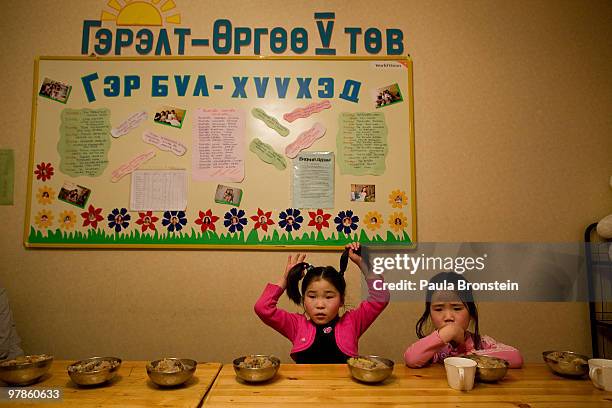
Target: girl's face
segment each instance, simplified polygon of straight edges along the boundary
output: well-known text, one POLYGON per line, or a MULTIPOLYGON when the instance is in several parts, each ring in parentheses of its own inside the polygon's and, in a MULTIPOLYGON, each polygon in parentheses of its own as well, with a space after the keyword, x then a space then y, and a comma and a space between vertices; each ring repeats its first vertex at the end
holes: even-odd
POLYGON ((304 298, 304 307, 306 312, 314 323, 320 325, 328 323, 335 318, 338 314, 339 309, 343 303, 339 292, 331 283, 324 279, 318 279, 312 281, 308 286, 304 298))
POLYGON ((463 330, 467 330, 471 319, 467 308, 459 298, 455 292, 449 291, 437 291, 432 296, 430 308, 430 314, 432 322, 436 329, 439 329, 449 324, 453 323, 459 325, 463 330))

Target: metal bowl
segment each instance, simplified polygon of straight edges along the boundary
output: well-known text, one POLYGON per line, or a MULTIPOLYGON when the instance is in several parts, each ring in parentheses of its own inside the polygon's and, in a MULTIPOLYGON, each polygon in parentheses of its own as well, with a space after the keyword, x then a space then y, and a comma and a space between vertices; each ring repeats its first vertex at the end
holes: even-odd
POLYGON ((32 384, 38 381, 49 369, 53 361, 53 356, 45 355, 28 355, 12 360, 8 360, 0 363, 0 380, 1 380, 10 385, 14 385, 19 386, 32 384), (35 358, 38 357, 43 357, 42 361, 32 362, 28 362, 28 359, 35 358), (14 364, 7 364, 10 362, 14 362, 14 364))
POLYGON ((148 375, 152 382, 160 386, 170 387, 182 384, 189 380, 195 372, 197 364, 195 360, 190 359, 168 358, 151 361, 148 365, 147 363, 146 370, 148 375), (186 369, 174 372, 160 371, 155 369, 159 363, 164 360, 169 360, 180 361, 186 369))
POLYGON ((495 382, 503 379, 507 372, 509 365, 508 361, 503 359, 489 356, 471 355, 467 355, 464 357, 473 360, 477 363, 476 378, 483 382, 495 382))
POLYGON ((373 383, 382 382, 390 376, 394 367, 394 361, 379 356, 371 355, 364 355, 356 357, 358 358, 376 361, 385 365, 385 368, 375 368, 371 369, 354 366, 354 360, 350 359, 347 362, 351 375, 357 380, 368 383, 373 383))
POLYGON ((263 357, 268 358, 272 362, 272 366, 264 368, 256 368, 240 367, 239 364, 244 361, 247 356, 240 357, 233 360, 233 366, 237 376, 243 380, 249 382, 261 382, 269 380, 275 376, 280 366, 280 360, 276 357, 269 355, 252 355, 249 357, 263 357))
POLYGON ((544 360, 552 371, 558 374, 565 376, 580 377, 588 374, 589 370, 588 361, 589 357, 569 351, 546 351, 542 353, 544 360))
POLYGON ((72 381, 78 385, 83 385, 85 386, 101 384, 110 380, 115 377, 120 367, 122 360, 116 357, 93 357, 91 358, 78 361, 68 366, 67 369, 69 375, 72 381), (98 361, 108 361, 115 364, 115 366, 111 368, 81 372, 76 371, 76 366, 98 361))

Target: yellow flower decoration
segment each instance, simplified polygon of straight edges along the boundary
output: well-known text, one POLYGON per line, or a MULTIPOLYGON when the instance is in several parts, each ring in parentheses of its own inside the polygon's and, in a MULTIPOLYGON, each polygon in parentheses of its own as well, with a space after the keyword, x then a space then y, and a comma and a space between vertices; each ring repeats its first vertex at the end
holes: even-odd
POLYGON ((35 218, 35 222, 39 229, 48 228, 52 225, 54 216, 51 212, 51 211, 43 209, 39 211, 35 218))
POLYGON ((75 225, 76 221, 76 215, 73 211, 67 210, 62 212, 61 212, 59 216, 59 224, 60 228, 67 230, 73 229, 75 225))
POLYGON ((42 186, 44 187, 39 188, 37 195, 37 199, 40 204, 44 205, 51 204, 53 201, 55 197, 55 192, 52 188, 47 186, 42 186))
POLYGON ((408 204, 408 199, 404 191, 402 191, 398 189, 391 192, 389 196, 389 204, 391 204, 393 209, 394 208, 401 208, 406 205, 408 204))
POLYGON ((369 211, 365 216, 364 221, 365 225, 369 230, 373 231, 380 228, 383 224, 384 222, 382 214, 376 211, 369 211))
POLYGON ((392 214, 389 216, 388 222, 391 227, 396 233, 399 232, 407 227, 407 219, 405 215, 401 212, 397 212, 392 214))

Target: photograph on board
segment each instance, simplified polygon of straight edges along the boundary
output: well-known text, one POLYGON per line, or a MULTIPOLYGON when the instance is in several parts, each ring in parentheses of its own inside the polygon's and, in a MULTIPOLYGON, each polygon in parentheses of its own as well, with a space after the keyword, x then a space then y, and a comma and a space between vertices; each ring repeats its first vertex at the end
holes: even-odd
POLYGON ((72 87, 61 82, 52 80, 48 78, 45 78, 41 86, 39 93, 40 96, 62 103, 67 103, 72 87))
POLYGON ((350 201, 365 202, 375 202, 375 185, 351 184, 351 188, 350 201))
POLYGON ((169 106, 163 106, 158 110, 157 110, 154 116, 154 122, 165 125, 181 129, 186 113, 186 110, 180 108, 169 106))
POLYGON ((84 208, 91 193, 91 189, 69 182, 65 182, 60 190, 58 195, 58 199, 65 202, 76 206, 80 208, 84 208))
POLYGON ((223 185, 218 185, 215 195, 215 202, 222 204, 228 204, 237 206, 240 204, 242 196, 242 189, 236 187, 232 187, 223 185))
POLYGON ((379 108, 397 103, 402 102, 403 98, 401 92, 397 83, 381 88, 377 89, 375 99, 376 108, 379 108))

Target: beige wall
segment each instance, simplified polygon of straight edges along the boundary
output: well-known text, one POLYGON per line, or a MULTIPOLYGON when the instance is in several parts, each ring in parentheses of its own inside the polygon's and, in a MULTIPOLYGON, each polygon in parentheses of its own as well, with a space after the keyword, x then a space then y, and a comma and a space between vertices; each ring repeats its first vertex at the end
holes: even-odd
MULTIPOLYGON (((586 225, 612 212, 612 192, 607 184, 612 171, 612 49, 611 2, 399 1, 318 1, 268 1, 264 2, 175 0, 183 15, 183 27, 202 27, 201 32, 210 32, 214 19, 227 17, 236 25, 256 27, 305 26, 315 35, 313 11, 336 11, 335 46, 341 51, 349 48, 339 28, 347 26, 401 27, 414 62, 418 238, 422 241, 579 241, 586 225)), ((128 359, 150 359, 163 355, 178 355, 212 361, 225 361, 248 352, 273 352, 288 361, 289 343, 258 320, 251 308, 267 280, 275 280, 282 270, 286 252, 24 250, 22 243, 30 121, 33 60, 36 55, 79 55, 83 19, 97 18, 106 0, 32 1, 4 7, 0 38, 3 125, 0 147, 16 150, 15 206, 0 207, 3 232, 0 236, 0 282, 7 288, 25 351, 54 353, 59 358, 74 359, 94 355, 115 355, 128 359)), ((520 348, 529 361, 538 361, 541 350, 560 347, 590 354, 588 311, 586 304, 515 304, 481 304, 481 325, 483 332, 520 348)), ((389 307, 361 340, 361 351, 383 354, 400 361, 404 347, 415 339, 414 324, 423 307, 422 303, 395 303, 389 307)), ((349 304, 358 302, 358 273, 353 270, 349 279, 349 304)), ((312 262, 337 264, 337 254, 309 253, 312 262)))

